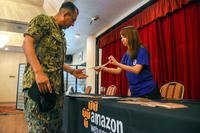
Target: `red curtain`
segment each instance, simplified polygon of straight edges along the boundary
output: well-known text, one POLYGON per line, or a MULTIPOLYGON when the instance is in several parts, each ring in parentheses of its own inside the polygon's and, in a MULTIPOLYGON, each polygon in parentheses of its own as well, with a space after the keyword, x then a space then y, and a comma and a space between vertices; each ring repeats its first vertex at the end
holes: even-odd
POLYGON ((168 14, 173 12, 181 8, 185 5, 194 0, 157 0, 154 4, 149 7, 148 7, 145 9, 140 13, 131 18, 127 21, 121 24, 116 28, 109 33, 103 36, 99 39, 99 47, 101 48, 105 45, 109 44, 116 40, 120 38, 119 33, 120 29, 125 26, 132 24, 133 25, 137 28, 141 28, 146 25, 150 23, 159 18, 164 17, 168 14))
MULTIPOLYGON (((117 88, 125 88, 123 89, 117 89, 117 90, 116 94, 119 95, 125 95, 127 94, 127 90, 128 86, 127 83, 127 79, 123 77, 125 77, 125 72, 123 72, 119 75, 115 75, 104 72, 102 72, 101 82, 101 86, 106 87, 106 88, 111 85, 112 85, 112 84, 117 86, 117 88), (123 82, 122 80, 123 78, 123 82)), ((126 50, 126 46, 125 48, 122 44, 121 46, 121 42, 122 41, 118 40, 109 45, 107 45, 103 48, 102 53, 103 57, 102 60, 103 64, 107 62, 108 61, 108 57, 111 55, 113 55, 119 62, 121 59, 121 57, 126 50)), ((108 65, 108 67, 113 67, 114 69, 114 66, 110 65, 108 65)))
MULTIPOLYGON (((150 53, 151 68, 154 76, 155 81, 157 82, 159 87, 164 84, 171 81, 176 81, 182 83, 185 87, 185 91, 184 98, 200 99, 200 52, 199 54, 200 46, 200 37, 199 39, 200 31, 200 2, 194 2, 176 11, 172 14, 167 14, 167 16, 157 19, 141 28, 139 28, 139 32, 144 45, 146 46, 150 53)), ((123 54, 126 50, 121 43, 119 37, 115 37, 118 31, 114 35, 116 40, 106 44, 107 45, 102 45, 102 53, 103 57, 102 63, 107 62, 107 57, 112 54, 119 62, 123 54)), ((127 81, 124 73, 117 76, 106 73, 102 73, 102 86, 108 87, 111 83, 117 85, 118 89, 117 95, 125 95, 127 92, 127 81)), ((121 25, 134 25, 132 21, 127 21, 121 25)), ((133 18, 129 19, 132 20, 133 18)))

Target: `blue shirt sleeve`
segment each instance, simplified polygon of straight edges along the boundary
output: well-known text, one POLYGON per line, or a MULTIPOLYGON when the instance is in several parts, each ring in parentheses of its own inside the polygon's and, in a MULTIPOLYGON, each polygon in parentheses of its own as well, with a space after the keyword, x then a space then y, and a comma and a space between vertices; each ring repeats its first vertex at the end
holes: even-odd
POLYGON ((146 48, 142 47, 141 47, 137 56, 137 64, 145 65, 149 66, 150 64, 149 54, 146 48))
POLYGON ((127 52, 125 52, 122 58, 120 63, 122 64, 126 64, 127 58, 127 52))

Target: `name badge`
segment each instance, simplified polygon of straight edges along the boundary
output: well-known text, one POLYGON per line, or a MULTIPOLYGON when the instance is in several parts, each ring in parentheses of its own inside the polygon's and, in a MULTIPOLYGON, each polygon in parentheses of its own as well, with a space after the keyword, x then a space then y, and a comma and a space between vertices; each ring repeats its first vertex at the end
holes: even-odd
POLYGON ((137 60, 135 58, 133 61, 133 65, 135 66, 137 62, 137 60))

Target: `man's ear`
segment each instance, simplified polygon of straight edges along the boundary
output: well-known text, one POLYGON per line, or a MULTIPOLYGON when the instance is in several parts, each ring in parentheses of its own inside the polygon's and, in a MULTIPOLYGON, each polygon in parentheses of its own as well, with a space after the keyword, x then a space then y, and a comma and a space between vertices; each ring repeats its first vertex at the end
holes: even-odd
POLYGON ((70 15, 70 14, 69 10, 65 10, 67 9, 61 11, 61 15, 64 17, 70 15))
POLYGON ((71 12, 66 11, 64 14, 64 17, 72 15, 69 13, 71 12))
POLYGON ((60 15, 63 17, 65 17, 67 13, 67 11, 63 9, 60 11, 60 15))

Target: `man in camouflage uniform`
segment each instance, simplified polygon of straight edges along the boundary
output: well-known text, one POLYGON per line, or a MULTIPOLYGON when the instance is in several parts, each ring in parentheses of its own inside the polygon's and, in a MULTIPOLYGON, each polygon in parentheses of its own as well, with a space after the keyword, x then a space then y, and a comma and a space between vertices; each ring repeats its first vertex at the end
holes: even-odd
POLYGON ((27 30, 24 34, 25 38, 23 43, 23 47, 27 60, 27 65, 25 69, 23 80, 24 96, 25 112, 25 116, 27 121, 29 133, 56 133, 60 132, 62 124, 63 95, 64 91, 63 78, 63 70, 67 71, 73 75, 77 78, 85 78, 88 76, 83 73, 83 69, 74 69, 64 63, 64 59, 66 52, 66 43, 63 30, 62 30, 74 25, 74 23, 79 13, 77 8, 72 2, 66 2, 61 5, 61 7, 56 15, 51 17, 44 15, 39 15, 31 20, 28 26, 27 30), (36 102, 29 97, 28 92, 34 82, 36 82, 40 93, 52 93, 52 89, 54 89, 56 96, 56 104, 54 108, 50 111, 46 113, 39 113, 37 110, 38 106, 36 102))

